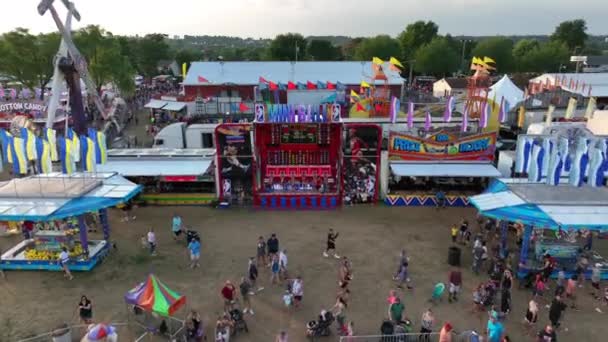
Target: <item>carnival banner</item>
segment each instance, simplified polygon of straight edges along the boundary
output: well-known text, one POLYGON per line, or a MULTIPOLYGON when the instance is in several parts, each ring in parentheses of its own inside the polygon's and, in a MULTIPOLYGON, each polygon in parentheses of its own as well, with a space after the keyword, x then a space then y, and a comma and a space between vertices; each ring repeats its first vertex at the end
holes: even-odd
POLYGON ((252 163, 253 161, 251 141, 251 133, 252 125, 248 124, 221 124, 216 129, 215 133, 218 158, 219 180, 221 187, 220 199, 231 202, 238 203, 252 198, 252 163))
POLYGON ((392 160, 405 160, 424 161, 447 160, 491 161, 494 159, 494 155, 496 140, 496 132, 461 137, 441 131, 426 138, 422 138, 397 132, 390 132, 389 139, 389 158, 392 160))

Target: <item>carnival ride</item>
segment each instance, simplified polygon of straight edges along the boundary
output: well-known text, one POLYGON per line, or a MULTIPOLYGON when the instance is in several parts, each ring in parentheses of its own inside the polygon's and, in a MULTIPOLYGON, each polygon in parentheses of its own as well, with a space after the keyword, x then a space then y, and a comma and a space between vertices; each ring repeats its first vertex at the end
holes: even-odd
MULTIPOLYGON (((87 91, 97 110, 105 120, 111 122, 120 132, 120 125, 115 117, 116 109, 115 102, 110 109, 106 109, 94 83, 89 74, 86 60, 81 54, 72 40, 71 27, 72 17, 80 22, 80 14, 75 8, 74 3, 67 0, 61 0, 68 10, 65 23, 62 22, 53 4, 55 0, 42 0, 38 6, 38 11, 41 16, 49 12, 54 20, 62 39, 55 61, 51 100, 49 104, 47 118, 47 127, 52 127, 64 79, 69 89, 70 106, 74 129, 77 134, 86 134, 87 124, 84 112, 84 104, 81 90, 80 79, 84 81, 87 91)), ((104 131, 111 126, 106 124, 104 131)))

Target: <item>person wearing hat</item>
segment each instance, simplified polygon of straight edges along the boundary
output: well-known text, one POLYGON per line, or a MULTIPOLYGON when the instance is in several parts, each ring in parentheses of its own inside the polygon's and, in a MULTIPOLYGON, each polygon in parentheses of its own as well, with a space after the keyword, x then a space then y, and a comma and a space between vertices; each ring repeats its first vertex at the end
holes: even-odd
POLYGON ((440 331, 439 337, 439 341, 437 342, 451 342, 452 340, 452 330, 453 328, 450 322, 446 322, 440 331))

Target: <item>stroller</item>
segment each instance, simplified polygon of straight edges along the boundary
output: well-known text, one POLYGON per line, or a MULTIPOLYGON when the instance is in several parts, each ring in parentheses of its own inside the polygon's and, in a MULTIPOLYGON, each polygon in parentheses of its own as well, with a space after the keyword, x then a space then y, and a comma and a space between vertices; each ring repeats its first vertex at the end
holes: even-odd
POLYGON ((319 316, 319 320, 313 320, 307 323, 306 330, 306 335, 311 338, 312 341, 314 341, 316 337, 320 337, 327 336, 331 335, 331 326, 335 319, 332 313, 327 311, 323 310, 319 316))
POLYGON ((490 307, 490 306, 494 305, 497 293, 497 288, 496 284, 492 281, 491 280, 487 282, 486 282, 483 288, 482 299, 482 305, 486 307, 490 307))
POLYGON ((231 320, 233 321, 234 325, 232 335, 236 335, 239 331, 244 331, 248 333, 248 327, 243 314, 241 310, 237 308, 235 308, 229 312, 231 320))
POLYGON ((404 319, 406 320, 396 323, 389 320, 386 320, 382 322, 380 329, 382 336, 380 340, 382 342, 412 342, 417 341, 418 336, 413 336, 405 335, 412 332, 413 330, 412 322, 408 319, 404 319))
POLYGON ((432 297, 428 300, 434 304, 438 303, 436 302, 442 300, 442 296, 445 290, 445 284, 440 282, 435 285, 433 290, 432 297))

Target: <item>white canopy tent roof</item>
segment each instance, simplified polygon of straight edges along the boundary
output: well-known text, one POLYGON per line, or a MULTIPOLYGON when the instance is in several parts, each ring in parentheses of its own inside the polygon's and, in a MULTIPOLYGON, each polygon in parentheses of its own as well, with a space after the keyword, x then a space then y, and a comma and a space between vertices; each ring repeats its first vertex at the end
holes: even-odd
POLYGON ((517 87, 510 79, 506 74, 500 80, 490 87, 490 90, 488 94, 488 99, 495 99, 499 104, 503 97, 508 104, 509 108, 513 109, 516 105, 524 100, 524 92, 517 87))
POLYGON ((156 109, 160 109, 167 105, 167 101, 153 99, 144 106, 145 108, 156 109))

